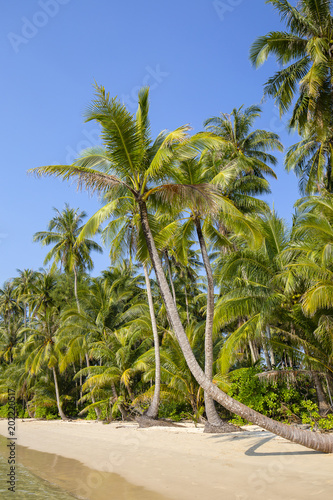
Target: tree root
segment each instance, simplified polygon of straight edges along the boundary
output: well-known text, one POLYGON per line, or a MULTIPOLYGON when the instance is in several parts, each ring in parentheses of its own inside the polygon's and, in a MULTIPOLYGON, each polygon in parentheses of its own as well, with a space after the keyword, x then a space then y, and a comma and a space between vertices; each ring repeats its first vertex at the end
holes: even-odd
POLYGON ((204 433, 224 433, 239 432, 243 432, 243 429, 231 423, 230 423, 226 420, 222 420, 222 423, 219 425, 213 425, 207 422, 206 423, 204 429, 204 433))

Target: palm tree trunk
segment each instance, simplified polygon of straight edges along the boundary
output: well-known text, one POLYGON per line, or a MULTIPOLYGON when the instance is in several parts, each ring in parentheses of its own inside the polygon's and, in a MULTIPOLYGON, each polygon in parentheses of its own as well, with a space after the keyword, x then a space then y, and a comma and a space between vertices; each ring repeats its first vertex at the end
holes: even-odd
MULTIPOLYGON (((199 217, 194 220, 196 228, 202 256, 207 278, 207 306, 205 330, 205 374, 209 381, 212 381, 213 377, 213 332, 214 310, 214 282, 213 275, 205 242, 201 227, 201 223, 199 217)), ((214 425, 222 425, 222 422, 216 410, 214 401, 210 395, 205 391, 204 394, 206 415, 209 424, 214 425)))
MULTIPOLYGON (((25 330, 27 326, 27 306, 25 302, 24 304, 24 326, 25 330)), ((26 331, 24 333, 24 342, 26 342, 27 338, 26 331)))
POLYGON ((74 293, 77 306, 78 312, 80 312, 80 308, 78 296, 77 287, 77 273, 75 265, 73 266, 74 280, 74 293))
POLYGON ((170 283, 171 288, 174 302, 176 305, 176 295, 174 286, 172 278, 172 275, 170 263, 167 250, 165 250, 164 253, 168 271, 170 283))
POLYGON ((83 396, 82 389, 83 382, 81 370, 82 368, 82 362, 81 353, 79 357, 80 369, 80 377, 79 381, 80 387, 80 400, 81 400, 83 396))
MULTIPOLYGON (((101 415, 101 409, 96 407, 94 408, 96 415, 98 421, 101 415)), ((87 367, 88 369, 90 366, 89 357, 87 353, 85 353, 85 355, 87 367)), ((91 392, 90 390, 91 394, 92 403, 95 404, 95 401, 96 403, 92 390, 91 392)))
POLYGON ((258 357, 256 349, 252 340, 250 338, 248 342, 249 344, 250 350, 253 364, 254 364, 258 361, 258 357))
POLYGON ((57 405, 59 414, 62 420, 68 420, 68 419, 64 413, 61 406, 59 392, 58 384, 55 367, 52 368, 54 379, 55 388, 57 405))
POLYGON ((269 341, 269 350, 271 363, 272 367, 275 367, 276 363, 275 362, 275 358, 273 349, 271 345, 271 333, 270 328, 268 325, 266 332, 267 330, 267 337, 269 341))
POLYGON ((265 335, 265 334, 262 330, 261 335, 262 339, 262 343, 265 359, 267 368, 269 371, 272 370, 272 367, 269 352, 267 346, 265 335))
POLYGON ((333 439, 331 436, 310 432, 283 424, 261 414, 239 402, 229 396, 221 390, 207 378, 199 365, 194 355, 182 324, 176 307, 173 300, 154 241, 149 224, 147 209, 145 202, 143 200, 139 200, 140 215, 142 226, 148 249, 158 282, 163 301, 164 301, 169 322, 174 331, 188 366, 191 372, 201 387, 211 396, 223 406, 231 412, 271 432, 291 441, 312 449, 328 453, 333 453, 333 439))
POLYGON ((187 292, 186 283, 184 284, 185 300, 186 310, 187 324, 189 325, 190 322, 189 309, 188 296, 187 292))
POLYGON ((148 270, 146 265, 144 262, 143 267, 147 291, 149 309, 152 327, 154 341, 155 361, 155 382, 154 395, 151 403, 145 415, 146 416, 154 419, 158 417, 159 404, 160 400, 161 369, 160 363, 159 339, 158 335, 156 319, 155 314, 152 294, 148 270))
POLYGON ((324 392, 322 388, 321 382, 317 372, 316 371, 312 371, 312 376, 314 383, 316 391, 318 401, 319 415, 322 416, 326 416, 329 411, 330 411, 330 407, 326 399, 324 392))

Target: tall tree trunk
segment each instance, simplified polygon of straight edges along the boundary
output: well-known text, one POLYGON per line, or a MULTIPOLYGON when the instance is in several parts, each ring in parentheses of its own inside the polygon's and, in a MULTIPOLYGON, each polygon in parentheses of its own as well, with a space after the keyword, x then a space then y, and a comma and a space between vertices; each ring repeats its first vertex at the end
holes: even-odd
MULTIPOLYGON (((200 219, 197 216, 194 220, 200 247, 207 278, 207 306, 205 330, 205 374, 208 380, 211 382, 213 378, 213 332, 214 310, 214 284, 213 275, 205 242, 202 231, 200 219)), ((214 401, 207 391, 204 392, 205 405, 205 409, 208 422, 212 425, 222 425, 222 421, 217 413, 214 401)))
MULTIPOLYGON (((100 418, 101 414, 101 409, 96 407, 94 409, 96 414, 97 420, 100 418)), ((90 366, 89 357, 87 353, 85 353, 85 355, 87 367, 88 369, 90 366)), ((92 403, 95 404, 96 401, 95 400, 92 390, 91 391, 90 390, 91 394, 92 403)))
POLYGON ((64 413, 61 406, 59 392, 58 384, 55 367, 52 368, 54 379, 55 388, 57 405, 59 414, 62 420, 68 420, 68 419, 64 413))
POLYGON ((82 370, 82 362, 81 353, 79 357, 80 369, 80 377, 79 381, 80 387, 80 400, 82 399, 83 395, 82 388, 83 382, 81 370, 82 370))
POLYGON ((190 322, 189 309, 188 295, 187 292, 186 283, 184 283, 185 300, 186 310, 187 324, 189 325, 190 322))
POLYGON ((165 257, 165 259, 167 266, 169 276, 170 284, 172 292, 174 302, 176 305, 176 295, 172 277, 172 274, 171 267, 167 250, 164 251, 165 257))
POLYGON ((223 406, 231 412, 253 423, 258 425, 271 432, 291 441, 312 449, 328 453, 333 453, 333 437, 312 432, 296 428, 273 420, 261 414, 239 402, 229 396, 221 390, 207 378, 199 365, 194 355, 182 324, 171 294, 154 241, 149 224, 147 209, 145 202, 140 199, 139 204, 141 222, 151 260, 153 264, 162 297, 165 304, 169 322, 175 333, 183 353, 188 366, 191 372, 201 387, 211 396, 223 406))
MULTIPOLYGON (((77 397, 78 391, 78 383, 76 377, 75 380, 75 393, 76 397, 75 404, 77 411, 78 409, 78 401, 77 397)), ((73 362, 72 364, 74 375, 75 376, 76 374, 75 363, 73 362)))
POLYGON ((262 338, 262 343, 265 359, 266 365, 269 371, 272 370, 272 367, 269 352, 267 346, 265 334, 262 330, 261 334, 262 338))
POLYGON ((252 340, 250 338, 248 341, 250 349, 252 361, 254 365, 258 360, 258 356, 256 350, 256 349, 252 340))
POLYGON ((155 359, 155 385, 153 398, 149 407, 145 414, 148 417, 154 419, 158 417, 158 414, 160 398, 161 371, 160 360, 159 339, 158 335, 156 319, 155 314, 152 294, 148 270, 146 265, 144 262, 143 267, 147 291, 149 309, 152 327, 154 343, 155 359))
MULTIPOLYGON (((25 302, 24 304, 24 327, 26 330, 27 326, 27 306, 25 302)), ((26 342, 27 338, 26 331, 24 333, 24 342, 26 342)))
POLYGON ((266 330, 267 334, 267 337, 269 341, 269 351, 271 363, 272 367, 275 367, 276 363, 275 362, 275 358, 273 349, 271 343, 271 333, 269 325, 266 330))
POLYGON ((312 376, 314 383, 316 391, 318 403, 319 412, 320 416, 326 416, 328 412, 329 414, 330 408, 330 407, 326 399, 321 383, 318 373, 316 371, 312 371, 312 376))
POLYGON ((77 285, 77 271, 75 265, 73 266, 74 280, 74 293, 77 306, 78 311, 80 314, 80 308, 78 296, 77 285))

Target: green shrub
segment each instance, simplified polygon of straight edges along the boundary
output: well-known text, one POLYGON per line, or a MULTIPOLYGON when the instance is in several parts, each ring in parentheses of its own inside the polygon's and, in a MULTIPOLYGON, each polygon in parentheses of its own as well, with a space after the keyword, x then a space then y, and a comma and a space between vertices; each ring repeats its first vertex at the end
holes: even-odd
MULTIPOLYGON (((260 372, 260 368, 253 367, 238 370, 230 373, 231 385, 228 395, 262 414, 274 419, 291 423, 294 422, 301 422, 303 417, 305 397, 309 397, 315 399, 315 390, 309 389, 308 384, 302 383, 297 386, 293 386, 282 380, 266 383, 264 383, 255 375, 260 372)), ((237 425, 243 425, 247 422, 239 417, 234 417, 231 422, 237 425)), ((309 399, 309 404, 315 403, 309 399)))

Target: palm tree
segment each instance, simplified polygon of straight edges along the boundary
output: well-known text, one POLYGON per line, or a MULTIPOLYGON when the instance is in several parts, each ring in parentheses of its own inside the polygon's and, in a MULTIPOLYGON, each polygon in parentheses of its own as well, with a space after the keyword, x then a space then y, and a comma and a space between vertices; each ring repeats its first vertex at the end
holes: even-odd
POLYGON ((11 318, 15 317, 15 314, 21 311, 21 307, 18 302, 17 297, 15 293, 15 286, 13 282, 9 280, 5 282, 3 286, 0 290, 0 314, 5 324, 8 324, 11 318))
POLYGON ((275 213, 268 213, 264 216, 257 219, 257 225, 263 237, 263 245, 258 249, 252 250, 248 245, 239 243, 239 249, 227 257, 221 255, 215 264, 216 272, 224 289, 229 288, 228 293, 223 293, 217 304, 215 322, 221 327, 228 323, 237 322, 238 327, 229 337, 223 347, 220 359, 223 372, 227 371, 234 361, 240 346, 248 341, 251 351, 253 362, 259 361, 253 352, 253 341, 262 346, 264 352, 266 365, 270 371, 275 363, 275 356, 270 347, 270 332, 272 327, 290 322, 288 312, 282 307, 286 300, 286 296, 290 296, 294 293, 295 283, 294 272, 285 270, 289 260, 288 255, 283 253, 289 242, 290 235, 283 221, 277 217, 275 213))
MULTIPOLYGON (((148 92, 146 88, 139 93, 139 106, 136 120, 120 102, 106 94, 104 88, 100 86, 97 90, 97 96, 87 114, 87 120, 96 120, 102 127, 102 136, 105 148, 95 148, 85 153, 72 165, 45 166, 33 170, 38 176, 51 175, 68 179, 76 178, 80 186, 104 193, 113 191, 113 200, 130 193, 134 196, 139 210, 142 229, 171 327, 176 335, 189 368, 199 384, 206 392, 228 410, 281 436, 311 448, 326 452, 333 452, 333 439, 328 436, 318 435, 299 429, 292 429, 288 426, 268 418, 249 408, 230 397, 213 384, 205 375, 198 363, 189 343, 166 279, 150 226, 147 202, 161 199, 173 204, 177 200, 191 196, 200 208, 208 204, 212 205, 217 202, 218 197, 216 191, 212 186, 205 184, 194 186, 160 184, 153 186, 151 182, 160 182, 168 177, 176 161, 194 158, 204 148, 220 146, 220 141, 208 134, 201 133, 189 138, 187 135, 188 127, 182 127, 168 134, 160 134, 153 144, 150 138, 148 116, 148 92)), ((109 206, 104 211, 105 219, 112 214, 113 207, 109 206)))
POLYGON ((333 195, 328 193, 322 197, 312 196, 308 198, 297 201, 298 215, 294 225, 294 242, 292 248, 297 254, 298 258, 294 266, 308 281, 309 285, 301 300, 303 310, 306 315, 313 316, 317 313, 325 314, 325 311, 330 312, 333 307, 333 271, 331 258, 333 246, 333 195))
MULTIPOLYGON (((186 402, 191 406, 194 417, 200 419, 203 411, 203 392, 187 365, 176 337, 173 332, 166 330, 164 334, 161 352, 161 363, 162 385, 161 392, 163 400, 170 400, 178 402, 186 402)), ((186 328, 186 333, 193 351, 201 366, 204 366, 204 339, 202 333, 202 324, 192 321, 186 328)), ((149 380, 151 376, 153 368, 153 352, 149 350, 139 357, 135 365, 139 368, 145 371, 144 377, 149 380)), ((138 396, 137 400, 141 401, 146 399, 146 392, 138 396)))
MULTIPOLYGON (((22 270, 18 269, 19 276, 18 276, 13 279, 13 283, 15 287, 15 293, 17 296, 18 300, 23 302, 24 318, 24 327, 27 328, 28 318, 28 305, 29 299, 33 291, 33 287, 36 281, 38 274, 30 269, 26 269, 22 270)), ((25 334, 25 341, 26 339, 26 332, 25 334)))
POLYGON ((332 95, 332 66, 333 58, 331 33, 333 28, 333 22, 331 13, 332 5, 331 0, 300 0, 295 8, 286 0, 267 0, 278 12, 282 21, 286 24, 288 31, 274 31, 258 38, 251 47, 250 58, 253 64, 257 67, 267 60, 269 55, 274 55, 280 65, 285 66, 266 82, 264 93, 275 99, 281 114, 287 111, 293 104, 295 96, 299 93, 290 122, 291 127, 298 127, 299 131, 303 130, 308 121, 314 121, 318 123, 332 123, 332 108, 333 102, 332 95))
MULTIPOLYGON (((207 302, 205 344, 206 359, 205 364, 205 374, 211 381, 213 376, 213 330, 214 308, 214 279, 202 226, 202 220, 206 228, 206 234, 211 235, 213 240, 217 240, 224 245, 231 245, 222 233, 226 233, 225 227, 226 221, 221 222, 231 210, 231 223, 234 227, 237 219, 238 225, 246 226, 244 218, 235 209, 230 210, 230 199, 236 198, 240 206, 248 211, 256 209, 262 209, 262 203, 257 203, 249 196, 249 192, 256 192, 269 191, 263 173, 275 176, 274 172, 267 163, 276 164, 277 159, 266 151, 283 148, 277 135, 263 130, 250 131, 254 121, 259 116, 261 111, 259 107, 253 106, 243 111, 234 109, 231 116, 214 117, 204 122, 207 129, 222 138, 223 142, 219 153, 213 153, 213 162, 191 160, 181 163, 178 169, 173 172, 172 178, 178 185, 191 185, 195 186, 205 183, 216 183, 219 187, 223 196, 224 207, 212 221, 209 213, 200 213, 197 204, 190 204, 190 216, 182 231, 191 238, 191 224, 195 228, 200 248, 207 279, 207 302), (214 230, 214 219, 219 218, 218 231, 214 230)), ((216 412, 213 400, 205 393, 206 414, 210 425, 220 425, 221 421, 216 412)), ((254 229, 248 221, 247 227, 254 236, 254 229)))
POLYGON ((101 253, 102 249, 96 242, 86 239, 82 240, 78 243, 77 238, 82 228, 81 223, 86 216, 85 212, 79 212, 78 209, 71 209, 66 203, 65 208, 62 212, 54 208, 56 214, 49 223, 48 227, 48 231, 37 232, 33 237, 34 241, 40 241, 44 245, 55 244, 46 256, 44 265, 53 260, 55 265, 60 263, 66 273, 73 272, 74 276, 74 293, 78 309, 79 305, 77 291, 77 274, 78 270, 82 271, 86 269, 91 270, 93 267, 93 263, 89 253, 93 250, 101 253))
MULTIPOLYGON (((76 374, 75 379, 84 375, 88 377, 82 389, 90 389, 83 400, 91 399, 92 403, 85 411, 93 407, 98 415, 100 415, 100 402, 95 400, 95 396, 98 392, 94 385, 88 380, 98 369, 101 373, 101 369, 107 348, 105 344, 109 342, 109 337, 122 330, 129 321, 145 313, 146 305, 142 301, 142 276, 134 276, 134 269, 124 263, 118 268, 111 268, 103 273, 104 279, 92 279, 88 289, 80 292, 80 311, 76 308, 67 308, 62 315, 62 325, 59 331, 59 345, 65 351, 60 364, 60 371, 64 370, 71 364, 80 360, 82 355, 86 358, 87 366, 76 374), (103 346, 103 352, 97 348, 103 346)), ((107 359, 111 356, 113 360, 116 352, 112 352, 107 359)), ((120 406, 120 412, 124 408, 120 406)))
POLYGON ((56 336, 59 325, 59 313, 55 307, 49 306, 38 314, 38 318, 32 320, 28 328, 30 335, 27 341, 22 348, 22 354, 26 356, 26 372, 32 375, 37 374, 46 367, 52 371, 54 380, 54 386, 58 411, 62 421, 67 419, 61 404, 57 372, 56 368, 61 358, 61 353, 58 347, 56 336))
MULTIPOLYGON (((269 186, 267 181, 265 181, 265 176, 270 176, 276 179, 276 175, 273 169, 269 165, 275 166, 277 163, 277 158, 269 152, 274 150, 283 151, 283 147, 279 139, 278 135, 270 131, 258 129, 253 130, 254 121, 261 115, 262 110, 260 106, 254 105, 244 109, 242 105, 239 109, 234 108, 230 115, 222 112, 220 116, 215 116, 208 119, 203 123, 207 130, 222 138, 222 146, 220 151, 213 156, 218 169, 222 164, 224 169, 229 168, 229 175, 233 172, 240 185, 236 186, 232 185, 234 200, 237 206, 241 205, 241 195, 237 204, 237 193, 240 195, 246 193, 254 192, 259 194, 269 192, 269 186)), ((215 182, 220 179, 217 175, 215 182)), ((219 176, 223 179, 223 175, 219 176)))
POLYGON ((325 124, 322 126, 317 126, 311 125, 305 128, 303 139, 288 149, 285 159, 285 166, 288 171, 293 170, 299 179, 300 192, 303 194, 320 194, 326 190, 332 192, 332 175, 333 153, 333 138, 332 127, 325 124))
MULTIPOLYGON (((130 195, 122 199, 122 203, 118 203, 115 211, 113 215, 113 219, 102 232, 102 238, 105 244, 110 246, 110 256, 112 260, 118 260, 126 251, 131 262, 134 255, 137 260, 141 262, 144 273, 151 324, 151 328, 153 333, 155 354, 155 379, 154 394, 150 405, 145 414, 146 417, 154 419, 158 418, 158 413, 160 398, 160 364, 159 341, 156 318, 147 261, 149 257, 143 236, 140 230, 140 220, 134 197, 130 195)), ((94 234, 100 223, 97 212, 89 221, 83 230, 83 234, 94 234)))

